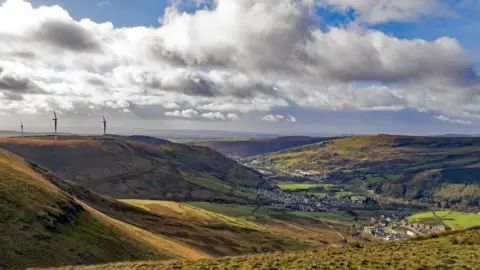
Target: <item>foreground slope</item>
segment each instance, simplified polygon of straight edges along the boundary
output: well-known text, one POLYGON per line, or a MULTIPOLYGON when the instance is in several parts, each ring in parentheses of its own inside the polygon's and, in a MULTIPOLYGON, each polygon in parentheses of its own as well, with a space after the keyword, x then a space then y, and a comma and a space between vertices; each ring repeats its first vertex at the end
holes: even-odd
POLYGON ((453 138, 443 137, 372 136, 371 136, 345 138, 319 143, 304 146, 266 155, 259 157, 268 161, 275 168, 286 170, 312 170, 329 173, 329 180, 344 181, 357 180, 356 184, 374 190, 379 194, 408 200, 417 199, 429 202, 442 203, 448 205, 460 203, 467 206, 480 206, 480 138, 464 137, 453 138))
POLYGON ((460 231, 410 240, 366 245, 359 244, 343 248, 329 248, 298 252, 265 254, 239 257, 230 257, 211 260, 204 260, 193 262, 184 261, 168 262, 149 262, 105 265, 76 268, 62 268, 66 269, 477 269, 480 264, 480 228, 475 228, 465 231, 460 231))
POLYGON ((61 265, 86 264, 153 259, 161 260, 174 258, 193 259, 200 259, 212 256, 237 255, 270 251, 302 249, 312 247, 307 241, 287 234, 271 232, 266 228, 250 222, 221 215, 201 209, 172 202, 156 202, 140 203, 136 201, 125 203, 100 195, 74 183, 63 180, 51 172, 35 164, 31 164, 18 157, 0 149, 0 229, 1 233, 0 238, 0 268, 49 267, 61 265), (186 211, 187 215, 177 213, 178 209, 186 211))
POLYGON ((213 150, 204 147, 183 145, 146 137, 136 137, 109 139, 75 138, 61 139, 57 141, 52 140, 47 137, 38 138, 18 139, 8 138, 0 139, 0 147, 19 155, 35 163, 42 165, 65 179, 73 181, 99 193, 117 198, 166 200, 182 201, 187 200, 210 201, 214 200, 219 201, 244 203, 256 200, 256 194, 250 190, 262 183, 261 177, 255 172, 236 163, 213 150))
POLYGON ((54 185, 32 170, 24 160, 0 148, 0 269, 13 269, 17 268, 94 263, 147 259, 166 259, 178 257, 155 243, 146 241, 156 236, 141 230, 130 230, 126 224, 114 220, 92 209, 82 202, 77 200, 54 185))
MULTIPOLYGON (((306 237, 295 237, 291 234, 280 232, 272 232, 266 228, 239 219, 231 218, 198 208, 174 202, 147 201, 141 200, 130 200, 120 201, 100 195, 74 183, 65 181, 49 171, 33 163, 34 170, 43 176, 60 189, 86 203, 93 208, 116 220, 130 225, 132 229, 143 230, 153 234, 152 240, 165 247, 179 257, 190 259, 197 259, 214 256, 236 255, 281 250, 292 250, 311 247, 319 243, 310 243, 306 237)), ((325 240, 331 239, 325 236, 325 240)))
POLYGON ((291 136, 289 137, 268 138, 260 139, 236 140, 206 140, 197 142, 194 144, 208 147, 214 149, 227 156, 236 158, 252 156, 266 153, 275 152, 286 149, 330 140, 333 138, 316 138, 304 136, 291 136))

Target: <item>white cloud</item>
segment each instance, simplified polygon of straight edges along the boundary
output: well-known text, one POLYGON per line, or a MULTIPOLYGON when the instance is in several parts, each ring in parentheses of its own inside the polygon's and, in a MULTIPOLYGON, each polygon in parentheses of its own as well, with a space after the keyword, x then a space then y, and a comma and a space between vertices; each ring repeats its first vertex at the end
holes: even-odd
POLYGON ((233 113, 228 113, 227 116, 228 119, 233 120, 238 120, 239 118, 239 116, 237 114, 233 113))
POLYGON ((289 123, 290 122, 294 123, 297 122, 296 118, 294 116, 290 115, 288 115, 287 117, 286 115, 286 119, 289 123))
POLYGON ((317 4, 322 7, 333 7, 341 11, 355 10, 354 11, 361 21, 373 24, 389 22, 390 21, 412 21, 427 16, 452 16, 453 14, 448 8, 443 1, 439 0, 357 0, 317 0, 317 4))
POLYGON ((278 115, 267 115, 262 118, 262 120, 272 122, 290 122, 294 123, 297 121, 295 117, 291 115, 283 116, 285 115, 280 115, 276 114, 278 115))
POLYGON ((436 119, 440 121, 448 122, 458 124, 467 125, 471 125, 472 123, 471 121, 458 119, 453 119, 443 115, 437 115, 439 116, 435 116, 435 120, 436 119))
POLYGON ((207 112, 209 113, 205 113, 201 114, 201 117, 211 120, 226 120, 226 119, 225 115, 220 112, 207 112))
POLYGON ((272 122, 276 122, 280 121, 284 119, 284 116, 282 115, 267 115, 263 117, 262 120, 272 122))
POLYGON ((168 116, 176 117, 181 118, 188 118, 188 119, 197 117, 199 114, 198 112, 192 109, 189 109, 185 110, 178 110, 171 112, 166 112, 165 115, 168 116))
MULTIPOLYGON (((183 13, 171 7, 167 10, 159 28, 135 27, 115 28, 112 23, 97 23, 87 19, 76 21, 60 6, 35 8, 21 0, 7 0, 0 7, 0 113, 19 113, 38 114, 52 109, 87 114, 92 110, 109 110, 117 112, 131 112, 138 117, 153 118, 161 115, 198 120, 235 120, 245 114, 262 111, 271 120, 296 122, 294 117, 285 116, 281 119, 269 113, 275 109, 287 110, 292 106, 331 110, 394 111, 409 109, 438 112, 460 119, 469 119, 469 115, 479 115, 480 88, 467 55, 457 40, 446 37, 431 41, 419 39, 399 39, 379 31, 352 27, 331 27, 323 31, 317 27, 314 0, 216 0, 211 9, 199 10, 193 14, 183 13)), ((435 0, 416 1, 327 0, 316 2, 342 10, 353 8, 364 21, 372 24, 392 20, 412 20, 421 16, 442 14, 443 8, 434 7, 435 0)))

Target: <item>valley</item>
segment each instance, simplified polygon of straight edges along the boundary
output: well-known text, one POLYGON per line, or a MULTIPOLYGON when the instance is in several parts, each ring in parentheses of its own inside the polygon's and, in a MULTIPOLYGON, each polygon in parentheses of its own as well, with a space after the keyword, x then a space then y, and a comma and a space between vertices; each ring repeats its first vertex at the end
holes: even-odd
MULTIPOLYGON (((20 262, 21 254, 5 253, 2 258, 8 263, 0 267, 6 268, 17 265, 30 267, 59 266, 145 260, 181 260, 174 264, 193 269, 207 265, 185 262, 191 260, 276 252, 306 252, 317 249, 322 254, 333 248, 350 252, 352 247, 359 246, 377 251, 376 246, 383 241, 400 242, 440 233, 477 234, 469 229, 480 225, 480 220, 475 201, 476 176, 455 173, 464 168, 475 173, 475 138, 454 139, 450 138, 437 139, 376 137, 330 138, 297 147, 243 157, 232 160, 207 147, 174 143, 165 140, 143 136, 86 137, 70 135, 54 140, 48 136, 24 138, 1 138, 0 143, 6 157, 15 157, 16 163, 23 164, 20 170, 41 180, 42 185, 49 186, 73 202, 80 215, 53 225, 55 234, 67 232, 71 222, 75 232, 83 231, 82 239, 93 239, 100 233, 105 241, 114 236, 119 245, 129 245, 134 241, 139 249, 110 256, 93 247, 91 254, 83 253, 80 247, 74 246, 71 250, 74 255, 47 262, 36 257, 20 262), (423 167, 407 165, 416 162, 417 153, 435 152, 436 159, 423 159, 423 167), (388 186, 400 183, 405 186, 403 196, 397 196, 388 191, 388 186), (411 197, 407 196, 414 187, 423 193, 411 197), (86 225, 95 224, 93 228, 83 229, 83 218, 86 214, 86 225), (446 160, 443 169, 438 169, 438 158, 446 160), (119 237, 115 233, 124 233, 131 238, 119 237), (335 153, 345 151, 341 159, 335 153), (104 233, 104 225, 112 232, 104 233), (91 221, 91 215, 101 221, 91 221), (390 175, 403 175, 396 179, 390 175)), ((44 238, 34 235, 25 240, 34 241, 43 247, 55 238, 50 231, 44 238)), ((13 204, 4 209, 9 217, 21 208, 19 204, 13 204)), ((70 215, 70 209, 61 207, 56 215, 70 215)), ((47 207, 48 203, 39 201, 35 205, 47 207)), ((154 263, 156 267, 166 267, 170 264, 154 263)), ((30 226, 21 225, 22 230, 31 231, 30 226)), ((424 240, 427 245, 440 243, 424 240)), ((138 266, 126 264, 118 267, 134 267, 138 266)), ((309 258, 310 262, 319 263, 315 258, 309 258)), ((4 236, 1 241, 12 241, 4 236)), ((5 200, 7 194, 2 194, 0 198, 5 200)), ((44 248, 47 255, 52 249, 44 248)), ((246 148, 259 146, 246 144, 246 148)))

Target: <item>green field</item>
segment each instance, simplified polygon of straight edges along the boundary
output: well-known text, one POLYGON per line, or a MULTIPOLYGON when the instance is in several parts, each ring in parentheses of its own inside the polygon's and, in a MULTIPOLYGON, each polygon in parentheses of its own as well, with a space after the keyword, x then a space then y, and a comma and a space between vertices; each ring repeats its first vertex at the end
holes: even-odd
POLYGON ((287 191, 302 190, 307 190, 317 188, 322 188, 326 190, 327 190, 333 186, 332 184, 324 184, 296 183, 282 183, 277 185, 280 189, 287 191))
POLYGON ((433 224, 443 224, 454 229, 463 229, 478 226, 480 226, 480 214, 474 213, 453 212, 447 211, 434 211, 432 212, 425 212, 417 213, 409 217, 408 218, 409 222, 415 222, 433 224))

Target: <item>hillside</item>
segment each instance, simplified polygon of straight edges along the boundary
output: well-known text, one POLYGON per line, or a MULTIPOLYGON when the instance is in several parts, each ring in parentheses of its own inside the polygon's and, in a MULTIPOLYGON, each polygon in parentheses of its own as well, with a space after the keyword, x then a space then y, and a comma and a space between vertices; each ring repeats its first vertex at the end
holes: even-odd
POLYGON ((171 202, 132 200, 119 201, 100 195, 74 183, 63 180, 53 173, 35 164, 29 163, 4 150, 0 150, 0 223, 1 239, 0 269, 16 267, 49 267, 61 265, 86 264, 153 259, 159 260, 175 258, 194 259, 230 255, 237 255, 276 251, 296 250, 339 243, 343 240, 321 222, 309 221, 305 219, 278 221, 270 223, 254 222, 221 214, 186 204, 171 202), (54 254, 58 249, 63 251, 54 254))
POLYGON ((347 182, 355 180, 355 185, 371 190, 382 195, 410 200, 420 200, 428 202, 442 204, 442 206, 461 205, 465 207, 479 207, 480 203, 480 138, 472 137, 460 137, 456 138, 442 137, 371 136, 338 139, 304 146, 258 157, 258 159, 266 161, 274 168, 285 170, 312 170, 328 173, 330 181, 339 182, 347 182))
POLYGON ((0 269, 22 268, 35 266, 40 267, 77 264, 86 264, 145 259, 169 259, 179 257, 160 244, 160 238, 140 229, 130 229, 127 224, 112 219, 92 209, 85 204, 59 189, 34 171, 19 157, 0 149, 0 269), (158 239, 155 242, 147 239, 158 239))
POLYGON ((292 136, 290 137, 266 138, 262 139, 230 140, 208 140, 196 142, 195 144, 211 148, 227 156, 234 157, 247 157, 266 153, 275 152, 286 149, 330 140, 333 138, 317 138, 302 136, 292 136))
POLYGON ((149 137, 136 136, 126 138, 120 137, 104 139, 73 137, 66 137, 56 141, 48 137, 30 138, 23 139, 15 138, 0 138, 0 147, 19 155, 32 162, 41 165, 54 172, 62 178, 73 181, 94 191, 117 198, 187 201, 219 201, 224 202, 247 203, 256 200, 256 194, 250 190, 262 183, 261 177, 255 172, 236 163, 213 150, 204 147, 183 145, 149 137))
POLYGON ((192 262, 185 261, 128 263, 75 268, 61 268, 65 269, 160 269, 477 269, 480 262, 480 228, 477 227, 466 231, 455 231, 450 233, 409 240, 366 245, 359 244, 342 248, 328 248, 297 252, 264 254, 240 257, 230 257, 211 260, 204 260, 192 262))

